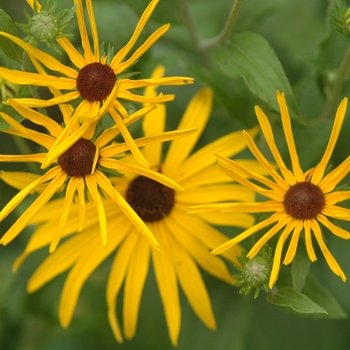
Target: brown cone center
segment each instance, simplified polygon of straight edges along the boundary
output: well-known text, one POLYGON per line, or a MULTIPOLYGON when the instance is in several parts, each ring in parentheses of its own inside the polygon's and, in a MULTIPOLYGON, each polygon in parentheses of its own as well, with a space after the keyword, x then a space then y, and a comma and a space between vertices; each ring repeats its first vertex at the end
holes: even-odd
POLYGON ((94 62, 86 65, 80 71, 77 78, 77 89, 82 97, 88 101, 91 102, 101 101, 108 97, 112 90, 114 86, 116 81, 116 77, 111 67, 107 65, 102 64, 98 62, 94 62))
POLYGON ((318 186, 313 184, 309 182, 300 182, 290 187, 285 196, 283 203, 285 207, 287 213, 295 219, 304 220, 315 218, 319 214, 321 213, 325 204, 325 198, 324 194, 318 186))
POLYGON ((127 201, 143 221, 150 222, 159 221, 169 214, 174 205, 174 198, 175 200, 174 190, 144 176, 137 176, 130 184, 127 191, 126 196, 127 201))
POLYGON ((68 175, 74 177, 83 177, 87 175, 91 174, 96 150, 96 146, 89 140, 82 138, 80 138, 76 143, 71 146, 68 150, 58 157, 58 162, 64 172, 68 175))

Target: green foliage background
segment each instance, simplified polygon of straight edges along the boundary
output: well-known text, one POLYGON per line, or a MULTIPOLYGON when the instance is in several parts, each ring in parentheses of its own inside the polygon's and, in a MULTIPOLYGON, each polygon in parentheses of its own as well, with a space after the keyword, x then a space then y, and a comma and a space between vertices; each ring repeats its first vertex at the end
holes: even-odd
MULTIPOLYGON (((178 0, 161 0, 150 20, 141 39, 162 24, 171 22, 171 29, 155 46, 140 59, 135 68, 146 78, 159 62, 166 66, 168 75, 190 75, 197 79, 193 86, 163 88, 164 92, 176 92, 176 100, 168 104, 168 128, 175 129, 189 100, 201 86, 208 85, 215 90, 215 103, 209 124, 200 140, 199 147, 231 131, 250 127, 256 124, 254 107, 257 103, 269 116, 281 151, 288 161, 283 133, 278 115, 275 90, 285 91, 293 120, 293 128, 301 163, 304 169, 315 165, 323 152, 332 126, 335 107, 330 102, 339 65, 350 43, 350 39, 335 31, 328 17, 335 12, 331 1, 279 0, 245 0, 232 33, 225 43, 206 55, 196 49, 187 27, 178 0)), ((114 339, 106 317, 105 290, 110 261, 106 261, 89 279, 82 291, 72 324, 68 329, 61 329, 57 317, 58 303, 65 276, 60 276, 33 295, 26 295, 25 287, 30 276, 48 252, 44 249, 30 257, 17 274, 11 272, 13 261, 21 253, 33 228, 29 228, 7 247, 0 247, 0 350, 153 349, 165 350, 173 348, 169 340, 161 303, 154 276, 151 268, 142 299, 137 333, 134 339, 118 344, 114 339)), ((350 284, 343 282, 331 272, 318 251, 319 260, 311 265, 311 273, 302 292, 317 303, 322 295, 328 304, 328 318, 295 313, 290 307, 277 307, 284 303, 269 296, 267 301, 264 292, 254 301, 252 295, 240 296, 236 288, 219 281, 203 273, 211 298, 218 326, 217 332, 210 331, 198 320, 182 295, 182 324, 178 349, 253 350, 277 349, 292 350, 345 350, 350 348, 350 321, 345 316, 350 313, 350 284)), ((129 38, 148 0, 93 0, 100 41, 109 42, 118 50, 129 38)), ((221 30, 232 5, 233 0, 187 0, 200 39, 208 39, 217 35, 221 30)), ((328 245, 347 275, 350 277, 349 244, 328 234, 328 245)), ((347 117, 332 160, 332 165, 336 166, 349 155, 350 121, 347 117)), ((22 7, 27 6, 24 0, 9 1, 0 0, 0 7, 18 22, 24 22, 22 7)), ((17 146, 8 135, 1 135, 0 153, 18 153, 17 146)), ((16 191, 0 182, 0 207, 4 206, 16 191)), ((0 232, 4 232, 21 212, 22 206, 0 224, 0 232)), ((290 268, 282 268, 279 285, 289 286, 290 268)), ((337 104, 345 96, 350 96, 348 71, 337 104)), ((73 20, 65 32, 74 33, 72 40, 79 46, 76 24, 73 20)), ((1 56, 2 64, 18 69, 15 62, 1 56)), ((23 170, 22 166, 1 164, 3 170, 23 170)), ((61 0, 58 7, 70 7, 73 1, 61 0)), ((139 133, 139 125, 135 125, 132 132, 139 133)), ((66 56, 53 53, 65 61, 66 56)), ((238 232, 226 231, 231 237, 238 232)), ((264 150, 263 140, 257 140, 264 150)), ((54 116, 56 112, 53 108, 50 112, 54 116)), ((252 242, 245 242, 248 248, 252 242)))

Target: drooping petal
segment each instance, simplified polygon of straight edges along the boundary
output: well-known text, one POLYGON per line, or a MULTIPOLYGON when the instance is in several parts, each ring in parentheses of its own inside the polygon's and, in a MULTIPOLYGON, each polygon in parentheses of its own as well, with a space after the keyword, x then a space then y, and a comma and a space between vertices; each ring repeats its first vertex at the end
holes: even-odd
POLYGON ((125 226, 121 225, 121 232, 119 232, 122 239, 126 237, 120 246, 116 254, 111 267, 107 284, 107 290, 106 297, 108 309, 108 319, 115 337, 118 342, 122 342, 123 340, 119 324, 116 313, 117 302, 117 298, 119 291, 123 284, 132 255, 134 248, 139 239, 138 235, 131 232, 132 226, 128 225, 125 226))
POLYGON ((130 261, 129 266, 125 280, 124 291, 123 313, 124 327, 125 338, 130 339, 135 335, 141 298, 145 281, 148 273, 150 259, 151 247, 148 241, 140 237, 133 250, 132 254, 132 258, 130 261))
POLYGON ((181 308, 179 296, 176 272, 170 257, 171 246, 169 246, 168 233, 163 226, 164 225, 153 224, 152 229, 157 237, 162 248, 159 250, 152 250, 152 258, 154 269, 156 279, 162 302, 169 333, 169 336, 173 345, 176 346, 178 341, 181 323, 181 308))
POLYGON ((190 305, 195 313, 209 329, 216 330, 216 323, 207 289, 204 283, 198 268, 193 260, 183 249, 179 244, 173 241, 172 248, 172 257, 179 283, 190 305))
POLYGON ((300 234, 304 226, 302 220, 295 220, 294 223, 294 231, 287 251, 285 257, 283 264, 286 265, 290 264, 294 258, 297 250, 300 234))
POLYGON ((339 237, 346 240, 350 239, 350 235, 349 231, 346 230, 336 225, 335 225, 330 221, 323 215, 319 214, 317 217, 317 220, 322 223, 325 227, 329 229, 330 232, 339 237))

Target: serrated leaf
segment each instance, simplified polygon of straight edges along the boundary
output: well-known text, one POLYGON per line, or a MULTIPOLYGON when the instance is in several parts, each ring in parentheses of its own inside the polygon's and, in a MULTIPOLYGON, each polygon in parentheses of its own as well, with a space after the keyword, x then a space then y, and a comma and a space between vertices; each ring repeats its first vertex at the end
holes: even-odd
POLYGON ((306 281, 305 285, 303 289, 303 293, 327 311, 327 315, 320 315, 317 317, 324 317, 334 319, 343 319, 348 317, 347 313, 344 311, 332 293, 321 285, 321 284, 313 275, 309 275, 306 281))
MULTIPOLYGON (((11 107, 4 104, 0 103, 0 112, 6 113, 6 114, 10 116, 19 123, 25 118, 17 112, 12 108, 11 107)), ((2 119, 0 115, 0 131, 3 130, 5 130, 11 128, 11 126, 2 119)))
MULTIPOLYGON (((0 49, 10 58, 20 63, 22 58, 22 49, 17 45, 10 40, 0 35, 0 49)), ((19 37, 19 34, 17 28, 9 15, 4 11, 0 8, 0 30, 15 36, 19 37)))
POLYGON ((250 91, 256 95, 274 110, 279 110, 276 98, 276 91, 278 90, 285 93, 287 101, 292 117, 300 119, 297 105, 294 98, 291 87, 280 62, 277 56, 267 40, 257 34, 250 32, 242 32, 234 35, 216 50, 216 60, 221 69, 228 77, 236 79, 242 76, 250 91))
POLYGON ((291 308, 293 310, 298 313, 307 314, 327 314, 327 311, 325 310, 310 299, 310 298, 303 294, 298 292, 290 287, 285 287, 281 289, 276 293, 270 294, 266 299, 273 304, 278 306, 291 308))
POLYGON ((309 273, 310 267, 311 262, 307 254, 304 244, 299 244, 297 250, 296 255, 293 260, 292 265, 291 271, 292 275, 292 279, 293 287, 297 292, 301 292, 304 286, 307 277, 309 273))

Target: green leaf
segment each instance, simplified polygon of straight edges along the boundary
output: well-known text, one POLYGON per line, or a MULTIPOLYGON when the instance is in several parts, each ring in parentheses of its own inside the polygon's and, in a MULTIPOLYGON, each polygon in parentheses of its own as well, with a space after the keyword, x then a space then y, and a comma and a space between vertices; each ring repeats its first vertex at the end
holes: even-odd
POLYGON ((313 276, 309 274, 302 292, 320 306, 327 311, 327 315, 319 315, 316 317, 324 317, 332 319, 343 319, 349 317, 346 313, 342 308, 335 297, 331 293, 330 291, 323 287, 323 285, 313 276))
POLYGON ((301 292, 304 286, 307 276, 308 276, 311 262, 307 254, 306 249, 304 244, 299 244, 297 250, 295 258, 293 259, 291 271, 292 275, 292 279, 293 287, 297 292, 301 292))
MULTIPOLYGON (((17 45, 10 40, 0 35, 0 47, 5 54, 10 58, 20 63, 22 58, 22 49, 17 45)), ((0 10, 0 30, 13 35, 19 37, 19 34, 17 28, 8 14, 1 9, 0 10)))
POLYGON ((244 33, 235 34, 221 46, 216 50, 216 60, 221 69, 228 77, 236 79, 242 77, 251 92, 257 96, 274 110, 279 110, 276 98, 276 91, 278 90, 285 93, 290 112, 292 117, 300 119, 298 108, 293 95, 291 87, 280 62, 274 51, 268 42, 260 35, 250 32, 242 32, 244 33))
MULTIPOLYGON (((6 113, 6 114, 10 116, 19 123, 25 118, 17 112, 12 108, 11 107, 4 104, 0 103, 0 112, 6 113)), ((11 126, 2 119, 0 115, 0 131, 3 130, 5 130, 11 128, 11 126)))
POLYGON ((273 304, 279 306, 291 308, 293 310, 298 313, 307 314, 327 314, 327 311, 318 305, 305 295, 298 292, 290 287, 285 287, 281 289, 276 293, 270 294, 266 299, 273 304))

